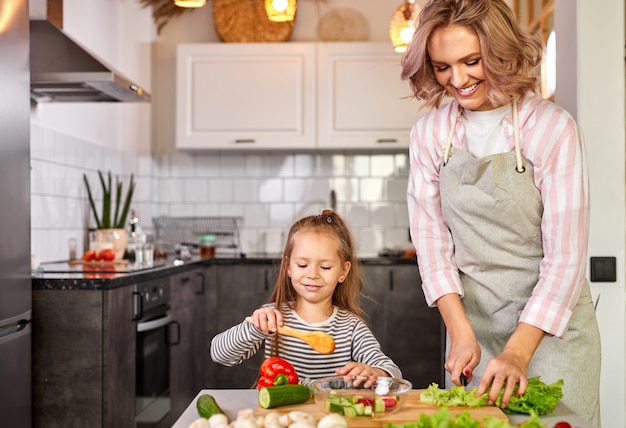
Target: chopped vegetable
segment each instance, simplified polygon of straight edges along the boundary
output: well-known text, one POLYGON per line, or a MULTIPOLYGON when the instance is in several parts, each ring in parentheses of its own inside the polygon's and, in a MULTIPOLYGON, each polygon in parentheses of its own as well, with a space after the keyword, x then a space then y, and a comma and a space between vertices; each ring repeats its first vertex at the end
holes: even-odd
MULTIPOLYGON (((511 397, 507 406, 503 411, 507 414, 513 414, 518 413, 531 414, 532 411, 536 412, 539 416, 543 416, 553 411, 562 396, 563 379, 548 386, 537 377, 528 378, 528 385, 525 392, 519 397, 514 393, 511 397)), ((477 388, 467 391, 463 386, 453 386, 449 391, 440 389, 436 383, 432 383, 429 387, 420 394, 420 401, 426 403, 435 405, 477 407, 487 405, 488 399, 488 392, 478 397, 475 395, 477 388)), ((504 390, 503 386, 496 400, 495 405, 500 407, 504 390)), ((518 385, 516 385, 514 391, 517 391, 518 385)))
POLYGON ((270 357, 265 360, 260 367, 260 377, 257 386, 259 390, 264 387, 292 384, 297 384, 299 379, 294 367, 287 361, 278 357, 270 357))
MULTIPOLYGON (((388 423, 384 428, 431 428, 435 427, 440 428, 478 428, 481 426, 480 421, 476 418, 472 417, 468 411, 452 416, 447 406, 440 408, 439 412, 431 415, 421 414, 418 421, 399 424, 394 424, 388 423)), ((548 428, 539 419, 536 413, 533 413, 527 421, 518 426, 512 425, 505 421, 492 417, 487 417, 483 418, 484 428, 548 428)))

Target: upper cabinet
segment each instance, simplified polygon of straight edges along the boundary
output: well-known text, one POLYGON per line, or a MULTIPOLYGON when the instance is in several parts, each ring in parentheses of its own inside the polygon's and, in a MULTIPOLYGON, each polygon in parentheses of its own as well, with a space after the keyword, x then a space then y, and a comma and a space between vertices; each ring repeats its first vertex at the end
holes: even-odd
POLYGON ((418 115, 419 103, 410 97, 409 83, 400 80, 400 55, 394 52, 389 43, 352 42, 344 43, 227 43, 178 45, 177 57, 176 147, 180 149, 290 149, 376 149, 383 150, 408 148, 410 130, 418 115))
POLYGON ((388 149, 408 147, 410 130, 417 118, 419 104, 414 98, 410 98, 411 92, 408 82, 401 80, 400 54, 396 53, 389 43, 323 43, 318 45, 317 67, 318 89, 317 94, 318 128, 317 142, 319 148, 388 149))
POLYGON ((310 101, 315 99, 315 45, 304 43, 220 43, 178 45, 177 58, 176 147, 182 149, 270 149, 315 148, 315 104, 310 101))

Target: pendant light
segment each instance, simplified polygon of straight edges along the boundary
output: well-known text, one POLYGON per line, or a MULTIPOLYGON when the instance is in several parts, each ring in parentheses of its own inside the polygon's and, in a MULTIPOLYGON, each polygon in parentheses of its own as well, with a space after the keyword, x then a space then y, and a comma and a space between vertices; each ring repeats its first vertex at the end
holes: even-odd
POLYGON ((415 3, 415 0, 405 0, 405 2, 397 8, 392 17, 389 30, 394 49, 397 52, 404 52, 412 38, 420 9, 415 3))
POLYGON ((281 22, 286 22, 295 20, 296 8, 296 0, 265 0, 265 8, 267 16, 270 21, 281 22))
POLYGON ((179 7, 186 8, 197 8, 205 6, 206 2, 206 0, 174 0, 175 5, 179 7))

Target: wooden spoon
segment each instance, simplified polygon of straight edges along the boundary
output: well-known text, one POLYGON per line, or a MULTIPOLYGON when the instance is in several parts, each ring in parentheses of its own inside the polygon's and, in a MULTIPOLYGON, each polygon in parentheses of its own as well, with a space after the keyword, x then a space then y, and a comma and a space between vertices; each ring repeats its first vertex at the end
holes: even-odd
MULTIPOLYGON (((309 345, 313 349, 323 354, 331 354, 335 349, 335 343, 333 337, 324 332, 316 331, 310 332, 298 330, 287 326, 280 326, 276 329, 278 333, 300 339, 309 345)), ((246 317, 246 321, 254 324, 252 317, 246 317)))

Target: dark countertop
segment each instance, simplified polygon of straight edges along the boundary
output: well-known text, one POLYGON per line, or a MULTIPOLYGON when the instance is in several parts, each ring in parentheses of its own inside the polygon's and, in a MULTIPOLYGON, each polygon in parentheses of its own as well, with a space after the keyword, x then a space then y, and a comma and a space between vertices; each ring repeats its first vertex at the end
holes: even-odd
MULTIPOLYGON (((32 275, 32 284, 33 290, 104 290, 133 285, 137 283, 172 275, 191 269, 204 266, 221 265, 245 265, 274 264, 278 266, 280 256, 268 254, 255 254, 244 257, 237 257, 231 256, 202 259, 198 256, 194 256, 189 260, 181 261, 172 256, 161 260, 155 260, 153 267, 138 267, 132 264, 83 265, 83 264, 72 265, 65 261, 43 263, 32 275)), ((367 265, 379 265, 410 264, 415 263, 415 259, 411 258, 387 257, 364 257, 359 259, 360 263, 367 265)))

